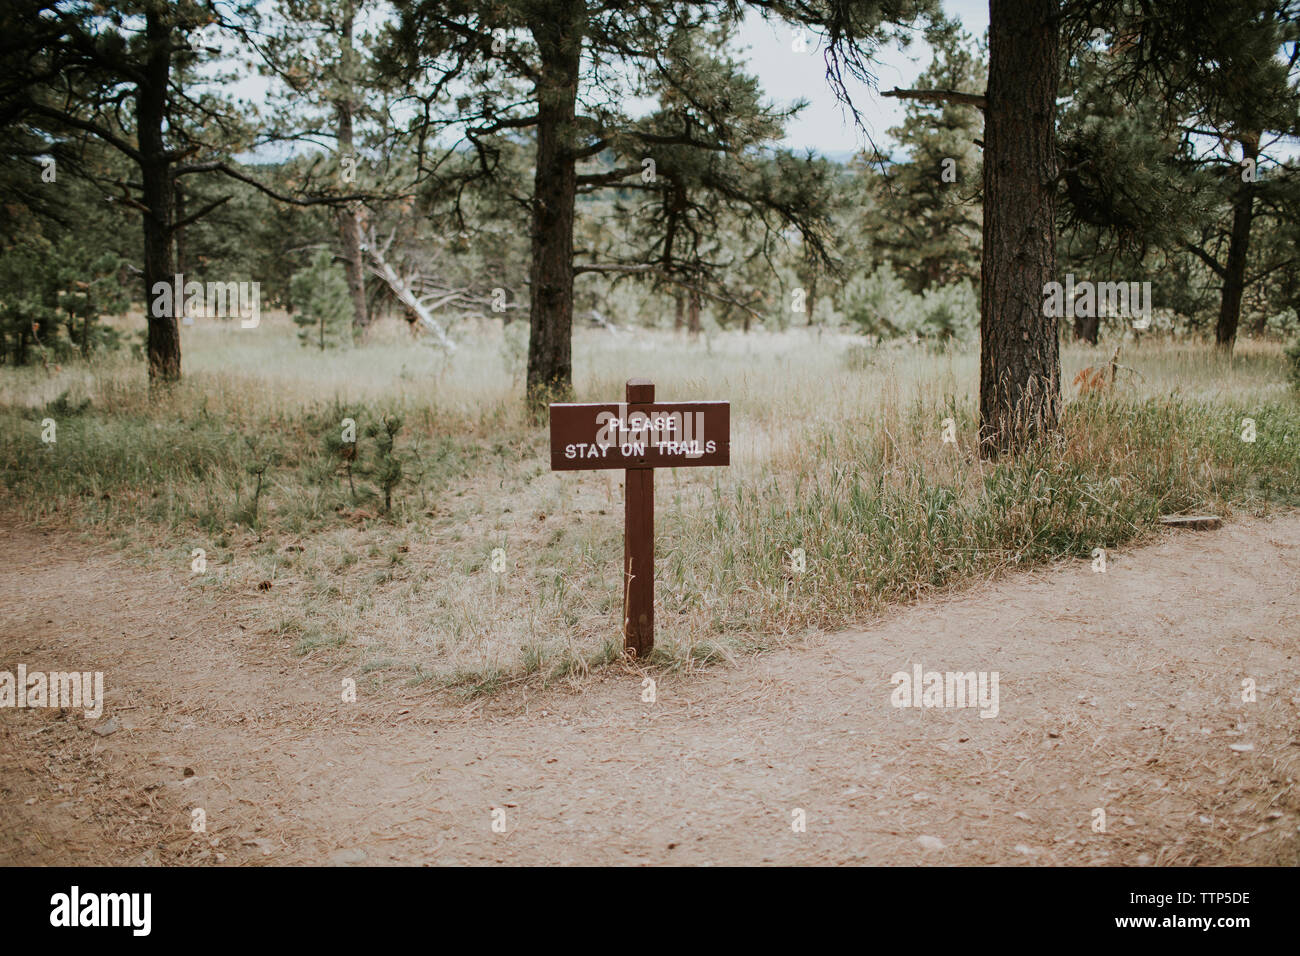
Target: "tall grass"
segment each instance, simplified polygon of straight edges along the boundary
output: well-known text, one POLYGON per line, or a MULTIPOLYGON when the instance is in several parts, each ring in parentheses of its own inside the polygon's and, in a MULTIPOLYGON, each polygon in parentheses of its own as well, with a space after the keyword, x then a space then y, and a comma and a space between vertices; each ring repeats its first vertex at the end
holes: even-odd
MULTIPOLYGON (((618 652, 621 591, 621 472, 550 473, 543 432, 525 420, 516 343, 497 328, 462 329, 463 349, 449 358, 386 328, 366 347, 324 354, 298 346, 287 318, 270 315, 256 331, 213 323, 185 330, 186 381, 164 398, 148 395, 140 365, 124 357, 58 370, 6 370, 0 376, 0 510, 30 521, 73 524, 178 572, 214 601, 240 594, 262 613, 264 632, 296 652, 359 668, 371 680, 409 679, 486 690, 516 679, 568 677, 613 658, 618 652), (404 418, 396 447, 405 475, 388 514, 367 466, 376 452, 364 426, 393 413, 404 418), (344 418, 355 419, 360 443, 350 485, 336 439, 344 418), (207 573, 188 576, 191 549, 208 551, 207 573), (45 418, 57 422, 57 443, 40 441, 45 418), (506 551, 506 571, 491 570, 495 547, 506 551)), ((724 334, 694 343, 669 333, 580 331, 576 337, 576 387, 580 400, 618 400, 627 377, 650 376, 661 399, 727 399, 733 403, 732 468, 658 471, 658 662, 675 667, 771 643, 808 627, 842 627, 896 602, 998 570, 1115 547, 1149 532, 1163 513, 1300 504, 1300 407, 1289 387, 1281 348, 1246 343, 1228 360, 1202 345, 1149 342, 1127 347, 1114 391, 1069 401, 1060 435, 1015 460, 986 463, 974 456, 976 356, 907 347, 870 350, 836 333, 724 334), (941 421, 956 420, 958 443, 943 443, 941 421), (1241 419, 1256 421, 1256 442, 1241 440, 1241 419)), ((1065 378, 1110 352, 1066 348, 1065 378)))

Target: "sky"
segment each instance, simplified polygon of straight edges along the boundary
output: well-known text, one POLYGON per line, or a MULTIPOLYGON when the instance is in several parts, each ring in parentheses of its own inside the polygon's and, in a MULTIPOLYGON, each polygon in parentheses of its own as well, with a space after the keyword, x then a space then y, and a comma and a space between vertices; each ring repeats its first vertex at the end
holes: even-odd
MULTIPOLYGON (((869 149, 868 137, 886 154, 893 153, 897 145, 886 132, 903 121, 905 104, 901 100, 881 96, 881 91, 914 86, 919 75, 931 62, 931 50, 919 36, 905 50, 893 43, 878 50, 874 68, 878 87, 850 83, 849 92, 866 128, 858 128, 845 107, 836 98, 826 77, 824 51, 814 35, 806 34, 800 52, 793 27, 784 23, 767 21, 755 12, 749 13, 735 41, 733 53, 748 65, 748 71, 757 77, 767 98, 782 108, 802 99, 808 103, 802 112, 788 123, 782 145, 798 151, 809 150, 843 162, 862 149, 869 149)), ((983 37, 988 27, 988 0, 942 0, 943 11, 961 23, 966 33, 975 38, 983 37)), ((232 93, 256 103, 265 98, 269 86, 264 78, 253 73, 236 83, 232 93)), ((291 147, 266 147, 247 159, 270 162, 281 158, 291 147)), ((1284 158, 1300 156, 1300 142, 1274 146, 1270 153, 1284 158)))
MULTIPOLYGON (((793 31, 787 25, 765 22, 756 14, 750 13, 737 39, 742 53, 748 47, 749 71, 753 73, 770 99, 783 107, 800 98, 808 100, 808 107, 788 125, 784 145, 796 149, 809 149, 841 160, 866 146, 865 136, 836 99, 826 79, 823 52, 808 42, 806 52, 795 52, 793 31)), ((932 59, 929 47, 918 37, 905 52, 894 45, 881 48, 875 70, 880 90, 910 87, 932 59)), ((873 140, 886 152, 890 143, 885 131, 902 122, 904 105, 900 100, 881 97, 878 92, 861 85, 848 90, 873 140)), ((980 38, 988 26, 988 0, 945 0, 943 7, 949 15, 961 21, 967 33, 980 38)))
MULTIPOLYGON (((748 66, 769 98, 783 106, 803 97, 810 105, 787 126, 787 135, 782 145, 794 149, 809 149, 842 162, 867 146, 865 136, 836 99, 826 79, 822 51, 811 48, 801 54, 793 51, 791 27, 765 22, 756 14, 750 13, 737 40, 742 48, 748 47, 748 66)), ((883 48, 878 52, 877 91, 861 85, 849 91, 875 144, 888 155, 897 145, 887 134, 888 129, 901 123, 904 115, 904 101, 880 96, 880 91, 913 87, 919 74, 930 64, 931 52, 927 44, 918 38, 904 51, 894 44, 883 48)), ((961 22, 966 32, 975 38, 982 37, 988 28, 988 0, 942 0, 945 13, 961 22)), ((1272 144, 1268 155, 1280 160, 1300 158, 1300 141, 1272 144)))
MULTIPOLYGON (((757 77, 766 96, 779 106, 787 106, 800 99, 808 101, 805 109, 787 124, 786 136, 781 145, 801 151, 806 149, 842 161, 868 146, 865 132, 856 127, 851 116, 836 98, 826 78, 824 52, 813 35, 807 34, 803 52, 796 52, 794 28, 780 22, 765 22, 757 13, 750 13, 737 36, 735 54, 748 64, 748 71, 757 77)), ((889 153, 894 145, 885 131, 903 121, 903 102, 880 96, 879 91, 912 86, 919 74, 930 64, 931 50, 919 36, 906 51, 893 44, 880 48, 874 69, 878 82, 878 91, 861 84, 850 84, 849 91, 870 136, 882 151, 889 153)), ((944 11, 961 21, 967 33, 979 38, 988 25, 988 0, 943 0, 944 11)), ((232 92, 255 103, 264 99, 268 88, 266 79, 254 73, 236 83, 232 92)), ((290 147, 266 147, 244 160, 273 161, 292 151, 290 147)))

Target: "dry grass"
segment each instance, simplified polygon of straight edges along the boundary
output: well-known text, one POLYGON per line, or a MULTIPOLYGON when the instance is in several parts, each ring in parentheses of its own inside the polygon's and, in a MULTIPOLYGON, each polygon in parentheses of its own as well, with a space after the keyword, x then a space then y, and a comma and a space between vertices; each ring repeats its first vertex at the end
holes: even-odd
MULTIPOLYGON (((300 654, 359 666, 372 681, 425 681, 484 692, 514 680, 570 678, 618 657, 622 496, 620 472, 550 473, 544 455, 545 435, 523 416, 518 333, 495 326, 458 329, 463 348, 450 357, 411 340, 397 324, 380 328, 364 348, 322 353, 299 346, 288 318, 272 313, 257 330, 204 322, 184 331, 185 383, 164 403, 150 403, 139 364, 121 356, 87 368, 6 370, 0 378, 5 510, 33 521, 76 525, 149 563, 188 570, 194 548, 206 551, 207 572, 189 576, 190 585, 218 603, 235 597, 256 604, 261 632, 290 642, 300 654), (347 415, 362 425, 389 412, 405 419, 397 443, 407 476, 388 516, 364 475, 356 499, 323 442, 347 415), (269 464, 254 521, 250 466, 269 464), (40 420, 49 415, 60 424, 56 448, 40 445, 40 420), (498 546, 507 552, 507 572, 492 573, 489 556, 498 546)), ((1118 384, 1070 405, 1061 443, 1012 464, 988 465, 973 456, 977 356, 905 347, 866 350, 855 337, 831 332, 727 333, 694 342, 668 332, 580 330, 574 343, 578 400, 617 400, 629 376, 651 377, 661 399, 728 399, 733 407, 732 467, 658 472, 658 665, 680 667, 779 642, 785 634, 850 623, 889 604, 1009 567, 1111 547, 1144 534, 1163 510, 1264 506, 1300 498, 1300 412, 1287 386, 1281 349, 1244 342, 1230 361, 1197 343, 1146 342, 1126 347, 1118 384), (1259 441, 1243 444, 1235 431, 1243 415, 1259 421, 1259 441), (958 423, 957 445, 942 443, 940 422, 950 416, 958 423)), ((1109 359, 1109 350, 1065 349, 1064 379, 1109 359)))

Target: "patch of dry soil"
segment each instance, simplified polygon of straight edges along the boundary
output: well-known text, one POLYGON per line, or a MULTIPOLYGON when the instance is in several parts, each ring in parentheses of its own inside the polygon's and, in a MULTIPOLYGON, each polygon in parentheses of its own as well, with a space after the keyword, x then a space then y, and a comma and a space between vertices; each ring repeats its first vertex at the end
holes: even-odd
POLYGON ((1213 532, 1166 531, 1156 544, 1112 555, 1105 574, 1073 561, 928 599, 861 631, 821 635, 796 646, 687 676, 660 676, 655 704, 642 703, 642 675, 630 667, 610 667, 579 687, 515 690, 468 706, 407 686, 341 702, 342 671, 295 659, 284 644, 248 630, 249 608, 210 609, 170 570, 143 570, 114 555, 95 553, 66 535, 17 529, 0 531, 0 669, 103 671, 108 703, 100 721, 54 710, 0 709, 0 864, 580 863, 785 864, 1298 864, 1300 814, 1300 514, 1269 520, 1243 520, 1213 532), (894 708, 891 675, 919 663, 926 670, 998 672, 998 716, 982 719, 978 709, 894 708), (206 813, 206 833, 190 830, 195 807, 206 813), (505 833, 493 832, 493 807, 504 812, 505 833), (1256 701, 1242 701, 1245 679, 1256 682, 1256 701), (795 810, 804 811, 806 831, 794 831, 795 810))

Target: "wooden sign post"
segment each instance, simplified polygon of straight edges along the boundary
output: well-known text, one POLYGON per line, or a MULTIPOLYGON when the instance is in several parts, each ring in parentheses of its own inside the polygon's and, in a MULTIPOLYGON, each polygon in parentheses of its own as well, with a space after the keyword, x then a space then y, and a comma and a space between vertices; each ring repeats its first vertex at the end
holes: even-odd
POLYGON ((643 378, 627 381, 625 403, 591 404, 560 403, 550 405, 551 470, 625 469, 624 631, 625 648, 641 659, 649 653, 654 643, 654 467, 724 466, 729 464, 729 402, 655 403, 655 384, 643 378))

